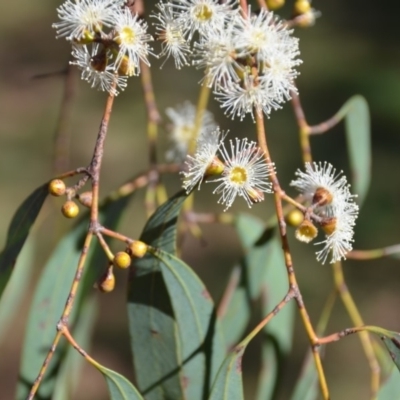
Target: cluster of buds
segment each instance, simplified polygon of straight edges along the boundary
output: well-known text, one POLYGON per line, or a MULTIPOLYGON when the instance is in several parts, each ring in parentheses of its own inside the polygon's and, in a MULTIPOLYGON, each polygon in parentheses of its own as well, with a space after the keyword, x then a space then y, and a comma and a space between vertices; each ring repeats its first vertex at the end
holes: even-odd
POLYGON ((317 222, 325 234, 325 240, 316 244, 324 244, 324 248, 316 253, 318 261, 325 263, 330 253, 332 263, 346 258, 346 254, 352 250, 353 234, 353 230, 358 213, 359 207, 354 201, 356 195, 350 194, 350 186, 342 172, 336 174, 336 171, 331 164, 325 162, 324 164, 319 163, 306 163, 306 173, 300 170, 296 171, 297 179, 291 182, 291 185, 301 192, 306 201, 310 203, 304 215, 304 220, 301 222, 296 231, 296 238, 301 241, 307 243, 313 240, 317 236, 318 231, 313 221, 317 222))
POLYGON ((71 201, 71 196, 69 191, 64 182, 60 179, 53 179, 49 184, 48 189, 50 194, 56 197, 67 195, 67 200, 62 206, 61 211, 63 215, 67 218, 75 218, 79 213, 79 208, 77 204, 72 200, 71 201))

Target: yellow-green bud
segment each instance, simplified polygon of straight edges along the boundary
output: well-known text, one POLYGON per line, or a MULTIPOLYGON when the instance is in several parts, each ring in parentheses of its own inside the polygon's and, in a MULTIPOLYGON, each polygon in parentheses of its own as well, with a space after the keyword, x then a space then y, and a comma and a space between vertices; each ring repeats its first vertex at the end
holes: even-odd
POLYGON ((115 276, 113 272, 112 268, 109 268, 105 274, 100 278, 97 284, 97 286, 101 292, 108 293, 114 290, 115 286, 115 276))
POLYGON ((64 182, 62 180, 58 179, 55 179, 50 182, 48 187, 49 191, 50 194, 54 196, 61 196, 65 194, 66 190, 66 186, 64 182))
POLYGON ((272 11, 280 8, 285 5, 285 0, 266 0, 266 3, 268 7, 268 9, 272 11))
POLYGON ((79 209, 77 205, 74 201, 68 200, 70 201, 65 202, 61 210, 63 215, 68 218, 74 218, 78 215, 79 211, 79 209))
POLYGON ((310 1, 306 0, 297 0, 294 5, 294 14, 297 15, 295 16, 304 14, 310 11, 311 10, 311 6, 310 1))
POLYGON ((129 267, 131 263, 131 258, 128 253, 122 251, 117 253, 116 253, 113 260, 113 263, 115 267, 123 268, 124 269, 129 267))
POLYGON ((128 249, 129 251, 132 255, 133 256, 137 258, 141 258, 146 254, 148 247, 144 242, 138 240, 136 241, 135 241, 130 244, 128 249))
POLYGON ((287 215, 285 219, 286 223, 290 226, 297 227, 302 223, 304 219, 304 215, 303 214, 300 210, 296 209, 291 211, 287 214, 287 215))
POLYGON ((308 243, 314 239, 317 236, 318 232, 317 228, 316 228, 310 220, 304 220, 298 228, 296 229, 295 234, 296 239, 303 242, 308 243))
POLYGON ((92 198, 93 196, 91 191, 86 191, 88 192, 84 192, 78 195, 78 199, 80 203, 86 207, 90 208, 92 204, 92 198))

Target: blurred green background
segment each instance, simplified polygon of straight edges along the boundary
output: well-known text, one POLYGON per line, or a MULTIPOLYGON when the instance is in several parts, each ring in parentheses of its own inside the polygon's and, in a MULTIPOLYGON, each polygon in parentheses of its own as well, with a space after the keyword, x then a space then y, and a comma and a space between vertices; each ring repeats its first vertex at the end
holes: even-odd
MULTIPOLYGON (((400 49, 398 37, 398 14, 394 11, 397 3, 355 0, 339 0, 332 2, 314 1, 313 6, 323 13, 313 28, 297 31, 303 62, 297 82, 306 116, 310 124, 319 123, 333 115, 350 96, 359 93, 367 99, 371 112, 373 156, 371 189, 358 219, 355 237, 355 249, 369 249, 399 243, 400 199, 399 171, 400 127, 400 49)), ((63 91, 63 81, 59 75, 37 80, 32 77, 64 69, 69 57, 69 47, 65 40, 56 40, 51 24, 56 21, 56 3, 49 0, 34 2, 17 0, 4 5, 0 14, 0 51, 2 55, 0 74, 0 193, 2 216, 0 220, 0 244, 4 243, 8 224, 16 208, 32 190, 53 176, 52 157, 54 132, 63 91)), ((116 99, 105 151, 101 187, 103 195, 146 167, 145 109, 143 104, 139 78, 131 78, 127 90, 116 99)), ((348 284, 366 323, 400 331, 399 303, 400 262, 387 258, 365 262, 346 261, 344 268, 348 284)), ((117 275, 117 290, 108 295, 98 295, 101 305, 91 353, 94 359, 132 378, 125 307, 125 273, 117 275)), ((229 271, 242 252, 233 228, 228 227, 204 226, 205 246, 189 236, 184 243, 183 257, 201 276, 216 301, 220 298, 229 271)), ((324 362, 333 399, 367 399, 369 391, 369 370, 358 338, 353 336, 327 347, 324 362)), ((104 93, 94 91, 84 82, 80 81, 70 123, 71 143, 70 168, 84 166, 89 162, 106 97, 104 93)), ((296 124, 289 103, 282 110, 273 113, 267 124, 269 144, 283 187, 293 194, 288 184, 296 168, 301 166, 296 124)), ((332 282, 330 267, 319 265, 315 260, 313 247, 297 243, 291 234, 294 263, 305 302, 315 324, 332 282)), ((187 100, 196 101, 201 73, 189 67, 177 72, 169 61, 160 71, 160 61, 152 59, 152 67, 156 97, 160 111, 187 100)), ((32 280, 20 310, 1 342, 0 385, 3 399, 13 398, 25 325, 35 280, 32 280)), ((34 230, 37 234, 35 257, 36 278, 57 240, 74 222, 64 220, 58 211, 63 201, 49 199, 34 230)), ((337 168, 349 171, 343 128, 341 124, 328 133, 311 139, 314 159, 333 163, 337 168)), ((297 320, 294 348, 286 366, 281 397, 287 399, 306 350, 307 340, 301 325, 297 320)), ((77 399, 106 399, 106 388, 100 373, 86 365, 77 399)), ((232 135, 254 137, 255 129, 251 119, 230 121, 212 100, 209 107, 222 129, 229 129, 232 135)), ((141 191, 136 197, 119 230, 133 237, 138 237, 144 223, 141 191)), ((248 399, 254 386, 259 360, 257 338, 245 354, 244 368, 248 399)), ((197 210, 221 210, 206 184, 195 201, 197 210)), ((332 332, 352 326, 339 301, 327 331, 332 332)), ((250 211, 266 220, 273 212, 270 199, 250 211)), ((165 115, 160 132, 160 156, 166 149, 165 115)), ((167 178, 171 195, 179 188, 179 179, 167 178)), ((238 200, 232 210, 249 212, 246 205, 238 200)), ((279 15, 290 16, 290 1, 279 15)), ((150 10, 154 2, 148 1, 145 6, 150 10)))

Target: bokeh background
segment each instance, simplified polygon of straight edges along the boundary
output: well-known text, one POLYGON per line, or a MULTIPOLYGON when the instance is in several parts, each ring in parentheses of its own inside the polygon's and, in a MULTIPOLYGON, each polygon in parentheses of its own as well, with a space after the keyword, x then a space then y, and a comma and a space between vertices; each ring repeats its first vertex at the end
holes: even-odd
MULTIPOLYGON (((303 63, 300 67, 301 74, 297 81, 304 109, 310 124, 319 123, 333 115, 348 98, 357 93, 366 97, 371 110, 373 158, 371 188, 356 225, 355 249, 368 249, 400 243, 399 225, 400 217, 399 153, 400 147, 400 51, 396 3, 357 0, 314 1, 313 6, 323 13, 312 29, 297 30, 303 63)), ((47 0, 32 2, 16 0, 2 5, 0 16, 0 202, 1 206, 0 242, 3 247, 8 225, 15 209, 32 190, 53 176, 53 141, 63 90, 61 75, 38 79, 34 76, 63 70, 69 59, 69 46, 63 39, 56 40, 51 24, 56 21, 56 8, 60 3, 47 0)), ((106 144, 101 186, 102 196, 146 167, 145 111, 141 95, 140 79, 132 78, 126 91, 117 98, 106 144)), ((49 199, 35 228, 34 273, 18 312, 0 343, 0 386, 3 399, 13 399, 26 320, 35 283, 41 269, 57 240, 73 223, 62 218, 59 212, 61 201, 49 199)), ((378 325, 400 331, 400 263, 394 259, 386 258, 367 262, 348 261, 343 265, 347 282, 367 324, 378 325)), ((95 329, 91 353, 96 360, 132 378, 125 305, 125 273, 117 275, 117 289, 110 295, 98 295, 101 306, 95 329)), ((205 226, 204 231, 206 246, 189 237, 184 243, 183 256, 204 280, 215 300, 219 299, 231 267, 242 253, 234 229, 227 227, 205 226)), ((358 337, 353 336, 327 347, 324 363, 333 399, 367 399, 369 390, 369 372, 358 337)), ((70 164, 72 168, 86 165, 90 159, 106 96, 80 80, 70 123, 70 164)), ((283 110, 273 113, 267 124, 270 147, 283 185, 291 193, 288 183, 301 163, 296 126, 291 107, 288 103, 283 110)), ((292 241, 293 256, 304 300, 314 323, 318 319, 325 297, 332 285, 330 266, 321 266, 315 261, 313 248, 292 241)), ((160 60, 151 60, 156 97, 160 111, 188 100, 196 103, 201 73, 191 68, 176 71, 170 61, 160 70, 160 60)), ((349 171, 343 126, 339 125, 327 134, 312 138, 314 159, 331 161, 338 169, 349 171)), ((307 340, 301 324, 297 321, 294 347, 286 366, 281 399, 288 398, 306 350, 307 340)), ((100 373, 86 365, 76 399, 107 399, 106 388, 100 373)), ((241 122, 226 119, 215 101, 209 107, 222 129, 230 129, 232 135, 254 137, 254 126, 250 119, 241 122)), ((133 202, 119 230, 137 238, 144 223, 141 192, 133 202)), ((247 398, 251 398, 259 362, 259 343, 257 338, 245 354, 244 365, 247 398)), ((345 311, 338 301, 327 331, 332 332, 352 326, 345 311)), ((195 201, 198 210, 220 210, 206 185, 195 201)), ((265 219, 272 214, 272 203, 267 202, 252 208, 251 213, 265 219)), ((165 116, 160 133, 160 157, 164 152, 167 144, 165 127, 168 121, 165 116)), ((180 186, 177 177, 167 179, 169 193, 173 194, 180 186)), ((249 212, 246 205, 238 200, 232 210, 249 212)), ((289 2, 279 15, 289 17, 293 2, 289 2)), ((151 11, 154 1, 146 1, 146 8, 151 11)))

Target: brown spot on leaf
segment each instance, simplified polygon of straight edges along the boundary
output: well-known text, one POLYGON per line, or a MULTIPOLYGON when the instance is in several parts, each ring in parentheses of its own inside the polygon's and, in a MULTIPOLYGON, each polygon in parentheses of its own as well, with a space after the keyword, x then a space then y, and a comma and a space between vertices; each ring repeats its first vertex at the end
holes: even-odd
POLYGON ((189 383, 189 378, 187 376, 183 376, 181 380, 182 384, 182 386, 185 390, 188 387, 189 383))
POLYGON ((207 289, 204 289, 201 294, 202 294, 202 296, 208 300, 211 300, 211 296, 209 292, 208 293, 207 289))

